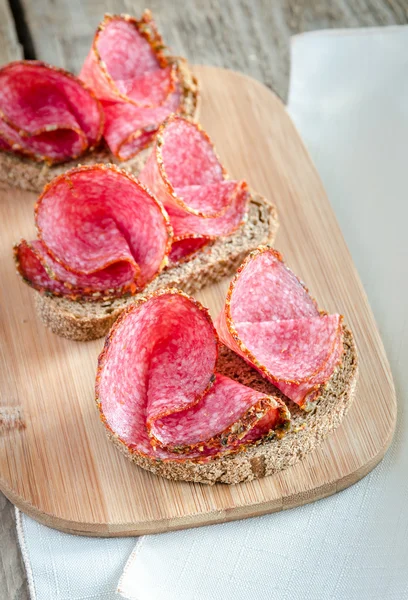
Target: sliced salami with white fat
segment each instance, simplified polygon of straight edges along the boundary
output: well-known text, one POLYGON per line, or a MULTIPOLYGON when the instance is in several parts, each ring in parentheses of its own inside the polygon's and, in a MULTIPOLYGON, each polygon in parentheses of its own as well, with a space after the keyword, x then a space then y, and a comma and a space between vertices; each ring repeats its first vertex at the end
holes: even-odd
POLYGON ((151 143, 161 122, 172 113, 181 110, 183 92, 182 77, 179 64, 170 60, 165 50, 164 42, 158 31, 150 11, 145 11, 139 20, 127 15, 106 15, 96 32, 91 49, 82 68, 80 78, 90 86, 102 103, 105 114, 104 137, 112 153, 121 160, 128 160, 151 143))
POLYGON ((164 460, 189 460, 206 461, 212 457, 242 450, 246 445, 256 443, 275 432, 281 431, 288 427, 289 412, 278 397, 267 396, 215 372, 218 344, 216 333, 208 312, 196 301, 177 290, 161 290, 127 310, 113 326, 99 359, 96 389, 96 395, 102 419, 107 427, 132 452, 164 460))
POLYGON ((173 247, 169 258, 174 262, 190 257, 195 250, 202 247, 219 236, 229 235, 245 221, 249 197, 248 187, 245 182, 229 180, 208 136, 200 126, 174 114, 160 127, 153 151, 139 177, 164 205, 170 217, 174 232, 173 247))
POLYGON ((23 241, 15 247, 15 255, 19 271, 23 278, 38 290, 54 294, 97 301, 102 297, 113 297, 136 292, 144 288, 165 266, 171 243, 172 232, 168 217, 160 203, 133 177, 113 166, 96 165, 89 167, 77 167, 54 179, 45 189, 36 206, 35 211, 38 239, 32 242, 23 241))
POLYGON ((52 164, 77 158, 86 151, 91 150, 97 145, 102 135, 104 123, 102 107, 92 91, 73 75, 65 71, 38 61, 23 61, 11 62, 0 69, 0 149, 15 153, 52 164))
POLYGON ((288 269, 279 253, 269 247, 261 247, 249 255, 230 284, 225 305, 217 321, 217 330, 222 341, 254 367, 293 401, 303 407, 309 407, 321 388, 330 378, 342 355, 342 317, 337 314, 329 315, 318 310, 317 306, 300 280, 288 269))

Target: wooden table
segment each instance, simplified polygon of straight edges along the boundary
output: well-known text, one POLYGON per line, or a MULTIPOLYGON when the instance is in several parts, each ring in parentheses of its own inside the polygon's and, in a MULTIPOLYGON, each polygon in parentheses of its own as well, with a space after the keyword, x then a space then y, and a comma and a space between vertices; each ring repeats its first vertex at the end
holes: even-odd
MULTIPOLYGON (((287 92, 289 68, 289 37, 295 33, 316 29, 398 24, 408 23, 408 7, 405 0, 276 0, 226 0, 222 1, 174 0, 170 3, 163 0, 151 0, 148 4, 155 15, 165 39, 177 53, 187 56, 191 62, 216 65, 242 71, 265 83, 285 100, 287 92)), ((41 59, 77 72, 87 52, 95 29, 104 12, 124 12, 139 14, 147 4, 141 0, 111 2, 107 0, 70 1, 40 0, 0 0, 0 64, 24 57, 41 59)), ((29 597, 15 534, 13 507, 0 492, 0 599, 24 600, 29 597)))

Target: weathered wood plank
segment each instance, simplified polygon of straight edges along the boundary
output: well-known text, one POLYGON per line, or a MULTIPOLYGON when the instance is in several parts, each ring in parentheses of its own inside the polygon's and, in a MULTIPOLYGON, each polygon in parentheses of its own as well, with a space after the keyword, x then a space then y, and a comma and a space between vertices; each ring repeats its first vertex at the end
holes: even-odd
MULTIPOLYGON (((289 67, 289 37, 295 33, 315 29, 400 24, 408 23, 408 3, 404 0, 293 0, 225 0, 221 3, 214 0, 188 0, 174 0, 170 2, 163 0, 91 0, 84 2, 78 0, 23 0, 23 6, 37 57, 73 70, 78 70, 88 49, 93 32, 103 13, 124 11, 138 15, 147 5, 154 12, 166 41, 179 53, 187 56, 191 62, 222 66, 242 71, 264 82, 282 97, 286 97, 289 67)), ((12 508, 0 493, 0 598, 15 600, 28 600, 28 595, 15 535, 12 508)), ((22 57, 22 50, 19 45, 7 0, 0 0, 0 64, 22 57)))
POLYGON ((9 62, 13 60, 17 60, 23 57, 23 51, 19 43, 13 17, 7 0, 0 0, 0 65, 9 62))
MULTIPOLYGON (((265 83, 284 99, 287 93, 289 65, 289 37, 295 33, 315 29, 338 27, 352 27, 406 23, 408 19, 408 5, 405 0, 338 0, 331 2, 324 0, 276 0, 272 3, 268 0, 208 0, 204 3, 200 0, 175 0, 168 2, 161 0, 151 0, 147 3, 155 15, 165 39, 176 52, 186 56, 193 63, 216 65, 242 71, 265 83)), ((64 0, 56 3, 52 0, 31 1, 22 0, 37 57, 75 71, 79 70, 88 51, 93 33, 104 12, 126 12, 139 15, 146 5, 146 0, 93 0, 86 2, 64 0)))

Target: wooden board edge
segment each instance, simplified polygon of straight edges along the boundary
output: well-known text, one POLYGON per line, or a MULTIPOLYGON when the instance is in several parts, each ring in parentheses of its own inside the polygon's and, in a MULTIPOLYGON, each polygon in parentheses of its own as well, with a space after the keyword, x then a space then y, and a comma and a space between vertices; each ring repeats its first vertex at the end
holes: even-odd
MULTIPOLYGON (((21 497, 16 494, 0 479, 0 491, 21 511, 41 524, 69 534, 92 537, 128 537, 161 533, 228 522, 248 517, 248 506, 236 507, 229 509, 180 517, 171 519, 155 520, 139 523, 113 523, 108 525, 95 522, 84 528, 84 523, 66 520, 61 517, 40 511, 21 497)), ((305 494, 294 494, 283 498, 279 501, 259 503, 251 506, 251 517, 256 517, 309 504, 340 492, 355 484, 367 475, 381 462, 391 443, 394 435, 396 424, 396 414, 388 439, 373 458, 353 472, 334 482, 329 482, 305 494)))

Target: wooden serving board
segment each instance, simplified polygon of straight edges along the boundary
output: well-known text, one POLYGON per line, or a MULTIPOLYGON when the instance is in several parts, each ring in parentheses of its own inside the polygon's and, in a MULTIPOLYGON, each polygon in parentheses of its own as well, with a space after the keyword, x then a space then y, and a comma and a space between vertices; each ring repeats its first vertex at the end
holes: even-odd
MULTIPOLYGON (((86 343, 72 342, 53 335, 36 319, 32 291, 16 276, 11 254, 12 241, 34 235, 33 216, 34 195, 13 190, 0 193, 1 242, 1 366, 0 409, 21 410, 25 425, 23 429, 14 428, 0 435, 0 488, 10 500, 25 512, 43 523, 65 531, 98 536, 133 535, 166 531, 253 516, 301 505, 332 494, 358 481, 381 460, 392 438, 396 419, 396 403, 391 373, 380 337, 364 291, 316 171, 283 105, 266 87, 238 73, 210 67, 195 67, 202 86, 201 122, 213 138, 221 157, 233 177, 247 179, 251 187, 273 201, 278 207, 281 223, 276 245, 283 253, 289 265, 305 280, 321 306, 330 311, 342 312, 355 334, 360 360, 360 374, 355 401, 341 427, 312 454, 295 466, 274 476, 236 486, 192 484, 168 481, 140 469, 126 460, 107 439, 94 404, 94 381, 97 357, 104 340, 86 343)), ((216 315, 221 308, 228 282, 224 281, 196 295, 216 315)))

